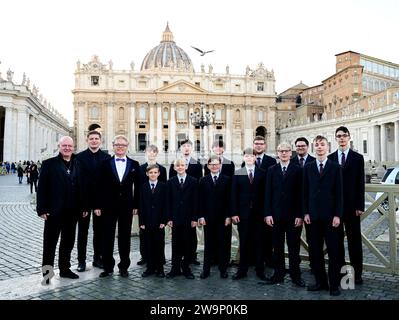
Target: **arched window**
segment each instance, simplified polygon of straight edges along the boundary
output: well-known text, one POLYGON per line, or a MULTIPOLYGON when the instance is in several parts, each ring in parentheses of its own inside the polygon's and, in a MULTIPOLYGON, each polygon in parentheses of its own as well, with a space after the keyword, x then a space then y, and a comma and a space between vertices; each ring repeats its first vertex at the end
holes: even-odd
POLYGON ((236 109, 235 114, 235 119, 234 117, 235 121, 240 121, 240 110, 238 109, 236 109))
POLYGON ((119 116, 118 114, 119 120, 124 120, 124 109, 125 108, 121 107, 119 109, 119 116))
POLYGON ((99 117, 99 108, 96 106, 92 106, 90 109, 90 119, 98 119, 99 117))
POLYGON ((146 119, 146 110, 144 106, 141 106, 139 110, 139 119, 144 120, 146 119))
POLYGON ((168 121, 169 117, 169 113, 168 108, 164 108, 163 111, 163 119, 164 121, 168 121))

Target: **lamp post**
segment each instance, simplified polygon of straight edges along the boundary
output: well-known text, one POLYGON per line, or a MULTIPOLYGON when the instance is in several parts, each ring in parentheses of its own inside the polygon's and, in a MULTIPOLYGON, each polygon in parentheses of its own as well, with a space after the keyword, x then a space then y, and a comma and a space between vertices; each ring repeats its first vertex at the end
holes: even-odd
POLYGON ((201 131, 202 141, 200 141, 200 161, 201 163, 205 163, 205 152, 204 148, 205 140, 205 136, 204 127, 207 126, 211 125, 214 123, 214 119, 215 117, 214 113, 204 112, 205 105, 203 102, 200 107, 200 111, 199 112, 195 112, 190 114, 190 120, 192 125, 196 127, 200 127, 201 131))

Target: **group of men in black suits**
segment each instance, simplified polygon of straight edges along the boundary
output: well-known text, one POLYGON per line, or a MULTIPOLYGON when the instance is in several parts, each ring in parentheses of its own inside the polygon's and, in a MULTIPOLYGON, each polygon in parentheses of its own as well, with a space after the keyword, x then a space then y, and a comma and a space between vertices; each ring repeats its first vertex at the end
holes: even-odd
POLYGON ((302 222, 305 222, 311 266, 317 282, 307 290, 315 291, 329 288, 332 295, 338 294, 340 268, 345 264, 344 241, 344 226, 348 239, 349 258, 355 270, 355 283, 362 284, 362 252, 360 232, 360 216, 364 210, 364 157, 349 149, 350 133, 346 127, 340 127, 335 131, 339 149, 327 157, 328 143, 326 138, 318 135, 313 142, 317 159, 308 154, 309 143, 305 137, 295 140, 296 156, 291 159, 291 146, 284 142, 277 147, 279 162, 265 154, 266 142, 263 137, 255 137, 253 147, 244 150, 242 167, 236 171, 233 162, 223 157, 224 145, 220 140, 211 146, 215 155, 208 159, 204 178, 201 164, 191 156, 192 142, 188 140, 181 144, 182 158, 175 161, 169 171, 169 181, 166 180, 166 169, 156 162, 157 148, 151 145, 146 151, 148 162, 142 165, 126 156, 129 143, 125 136, 116 136, 113 142, 113 158, 100 150, 101 134, 94 130, 87 135, 88 149, 74 156, 72 137, 63 137, 59 142, 59 156, 44 161, 38 191, 37 212, 45 221, 43 256, 43 265, 54 265, 55 248, 61 233, 59 264, 61 277, 78 278, 70 269, 70 256, 74 243, 76 223, 79 222, 78 243, 78 271, 86 270, 86 255, 87 235, 91 212, 93 216, 94 238, 94 266, 105 269, 99 277, 107 277, 112 273, 115 265, 113 254, 116 224, 118 226, 119 272, 122 277, 127 277, 130 264, 130 239, 133 215, 139 214, 140 236, 140 247, 143 263, 148 263, 143 277, 154 274, 164 277, 164 226, 172 226, 172 270, 166 275, 170 278, 182 274, 189 279, 194 279, 189 264, 199 264, 196 255, 197 241, 196 230, 197 222, 204 227, 205 237, 204 263, 200 278, 209 277, 212 264, 218 264, 221 278, 226 278, 231 246, 231 223, 237 224, 240 244, 240 259, 237 272, 233 276, 234 281, 246 277, 249 265, 255 265, 256 275, 268 285, 283 281, 286 271, 284 261, 284 243, 286 234, 289 253, 289 272, 294 284, 304 287, 299 268, 299 251, 302 222), (325 240, 329 257, 328 280, 324 267, 323 244, 325 240), (265 278, 264 266, 274 266, 273 277, 265 278))

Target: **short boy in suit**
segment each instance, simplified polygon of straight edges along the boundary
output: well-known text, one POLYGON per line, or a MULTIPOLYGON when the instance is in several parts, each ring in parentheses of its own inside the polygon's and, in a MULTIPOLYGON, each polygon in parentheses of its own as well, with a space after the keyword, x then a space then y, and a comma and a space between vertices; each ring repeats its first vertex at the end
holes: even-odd
POLYGON ((192 231, 197 225, 198 215, 197 217, 198 205, 198 180, 186 174, 186 163, 185 159, 177 159, 174 163, 174 168, 178 174, 172 178, 167 182, 169 208, 167 216, 168 226, 172 228, 172 269, 167 275, 168 279, 182 274, 188 279, 193 279, 195 278, 190 269, 190 263, 193 259, 192 242, 192 231))
POLYGON ((164 229, 166 222, 167 198, 167 194, 166 183, 158 180, 160 174, 160 170, 158 164, 149 164, 146 169, 146 176, 148 177, 148 181, 143 184, 141 189, 140 198, 139 225, 143 233, 144 245, 144 256, 147 257, 147 269, 142 273, 142 277, 146 277, 155 274, 159 277, 165 277, 163 268, 164 250, 164 241, 165 233, 164 229))
POLYGON ((211 173, 200 179, 199 186, 199 199, 201 199, 199 207, 199 224, 204 226, 204 230, 205 244, 203 270, 200 276, 201 280, 207 278, 210 274, 210 270, 215 253, 217 252, 219 270, 221 278, 228 278, 227 269, 230 256, 231 236, 231 220, 229 216, 230 177, 224 175, 220 172, 221 168, 221 159, 217 156, 213 156, 208 159, 207 167, 211 173))
POLYGON ((335 296, 341 295, 339 289, 341 260, 340 253, 340 225, 343 212, 343 196, 342 175, 341 168, 339 164, 327 158, 328 149, 329 147, 327 139, 323 136, 318 135, 313 141, 314 147, 316 154, 316 160, 304 166, 304 222, 310 225, 310 257, 313 261, 311 266, 314 268, 315 284, 308 287, 308 291, 317 291, 330 289, 330 295, 335 296), (323 248, 324 242, 326 243, 329 261, 328 272, 328 283, 326 273, 323 248))

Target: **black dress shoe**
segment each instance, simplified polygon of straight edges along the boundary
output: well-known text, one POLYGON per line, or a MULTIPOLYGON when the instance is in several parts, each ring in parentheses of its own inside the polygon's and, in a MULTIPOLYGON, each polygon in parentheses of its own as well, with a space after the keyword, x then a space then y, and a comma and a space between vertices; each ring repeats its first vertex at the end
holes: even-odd
POLYGON ((239 272, 235 273, 232 277, 233 280, 237 280, 247 277, 247 273, 242 273, 239 272))
POLYGON ((102 278, 107 277, 111 275, 111 273, 104 271, 100 273, 99 277, 102 278))
POLYGON ((329 290, 329 286, 326 284, 322 284, 316 283, 316 284, 308 286, 307 289, 307 291, 314 291, 329 290))
POLYGON ((147 263, 146 260, 142 259, 138 261, 137 264, 138 265, 145 265, 147 263))
POLYGON ((305 283, 303 279, 301 278, 293 278, 295 279, 291 279, 294 284, 300 287, 305 287, 306 284, 305 283))
POLYGON ((200 262, 199 261, 195 259, 196 260, 192 260, 191 263, 191 264, 196 265, 200 265, 200 262))
POLYGON ((69 268, 68 270, 62 271, 60 271, 60 277, 65 278, 74 279, 78 279, 79 277, 76 273, 72 272, 69 268))
POLYGON ((192 279, 190 280, 195 279, 195 277, 190 271, 189 273, 185 273, 184 275, 186 279, 192 279))
POLYGON ((201 271, 200 277, 201 279, 205 279, 209 277, 210 276, 210 272, 208 271, 203 271, 202 273, 201 271))
POLYGON ((79 262, 77 269, 78 272, 84 272, 86 269, 86 263, 84 262, 80 263, 79 262))
POLYGON ((127 270, 120 270, 119 272, 120 276, 125 278, 128 277, 129 274, 127 270))
POLYGON ((228 278, 228 274, 225 270, 225 272, 220 272, 220 277, 224 279, 228 278))
POLYGON ((355 284, 359 285, 363 284, 363 280, 362 277, 357 277, 359 278, 355 278, 355 284))
POLYGON ((99 259, 95 259, 92 264, 94 268, 95 267, 102 269, 104 268, 103 262, 99 259))
POLYGON ((147 277, 155 274, 155 272, 150 270, 147 270, 142 273, 142 277, 147 277))
POLYGON ((182 274, 181 272, 177 271, 170 271, 170 272, 166 274, 166 278, 173 278, 182 274))
POLYGON ((338 296, 340 295, 340 291, 337 287, 336 289, 331 289, 330 292, 330 296, 338 296))

